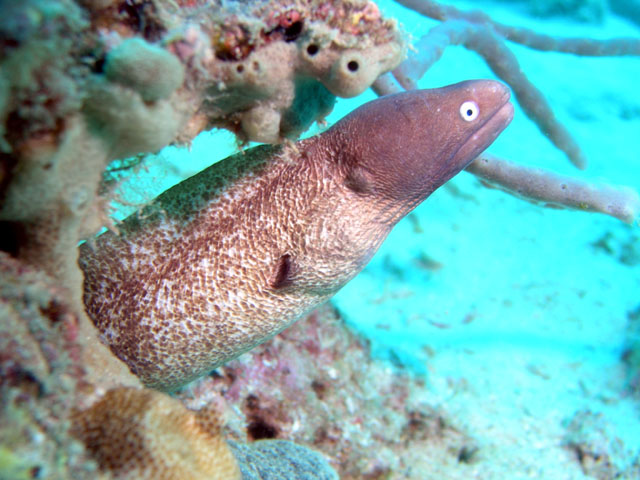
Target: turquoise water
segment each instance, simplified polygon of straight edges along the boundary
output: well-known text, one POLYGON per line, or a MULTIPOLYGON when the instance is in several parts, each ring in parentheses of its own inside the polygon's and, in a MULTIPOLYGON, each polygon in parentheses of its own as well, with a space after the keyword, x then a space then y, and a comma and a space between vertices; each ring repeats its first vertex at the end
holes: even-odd
MULTIPOLYGON (((398 226, 365 271, 336 296, 335 303, 351 325, 372 340, 375 353, 413 371, 426 373, 430 390, 450 400, 446 404, 477 429, 494 421, 503 423, 499 436, 518 438, 533 447, 521 456, 538 457, 548 478, 575 478, 541 452, 555 440, 555 427, 581 410, 603 414, 608 440, 621 439, 624 445, 614 456, 623 463, 637 456, 640 445, 640 415, 637 402, 625 390, 627 373, 619 358, 629 340, 629 314, 640 306, 640 231, 637 223, 631 227, 602 215, 544 209, 482 186, 470 175, 463 172, 419 207, 411 217, 398 226), (462 394, 450 385, 462 379, 471 386, 462 394), (430 259, 437 268, 425 268, 424 258, 430 259), (634 260, 623 256, 627 251, 634 251, 634 260)), ((640 188, 640 92, 637 81, 640 70, 639 58, 587 58, 535 51, 512 45, 524 72, 547 96, 556 114, 575 137, 588 157, 589 167, 582 173, 573 168, 517 107, 514 121, 488 151, 523 164, 535 165, 580 177, 640 188)), ((486 4, 493 19, 509 24, 523 25, 551 35, 596 37, 639 36, 638 28, 610 14, 600 26, 559 19, 535 20, 505 5, 486 4)), ((420 83, 425 88, 471 78, 494 78, 479 56, 458 47, 449 50, 420 83)), ((433 24, 404 9, 399 16, 410 31, 418 37, 433 24)), ((462 8, 478 7, 478 2, 455 2, 462 8)), ((503 445, 493 432, 491 441, 503 445)), ((505 445, 498 451, 513 452, 505 445)))
MULTIPOLYGON (((426 388, 441 399, 461 423, 490 438, 498 452, 518 458, 534 455, 547 462, 545 478, 582 478, 564 475, 549 446, 557 446, 565 422, 584 409, 602 415, 605 437, 623 442, 609 450, 621 469, 640 453, 640 414, 638 397, 630 394, 627 383, 629 373, 621 358, 630 341, 629 322, 640 305, 640 228, 606 216, 543 208, 481 186, 476 178, 464 171, 431 197, 398 225, 366 269, 332 300, 349 325, 371 341, 374 355, 426 378, 426 388), (464 379, 465 389, 456 387, 464 379)), ((488 151, 525 165, 535 165, 580 178, 630 186, 640 191, 640 58, 588 58, 533 50, 510 44, 528 78, 544 92, 559 120, 570 130, 590 162, 584 173, 574 168, 517 106, 514 121, 488 151)), ((148 187, 153 182, 157 192, 237 150, 233 137, 224 131, 199 135, 189 150, 171 147, 160 153, 150 171, 122 185, 126 197, 135 202, 154 191, 148 187)), ((595 37, 640 36, 640 30, 629 21, 610 14, 600 23, 584 23, 560 17, 537 19, 529 15, 524 2, 482 3, 493 19, 512 25, 522 25, 551 35, 595 37)), ((480 57, 460 47, 451 47, 419 84, 425 89, 473 78, 495 78, 480 57)), ((385 15, 399 18, 405 30, 416 39, 437 24, 389 1, 379 1, 385 15)), ((326 122, 330 125, 361 104, 376 97, 369 91, 353 99, 341 100, 326 122)), ((478 8, 478 2, 454 2, 461 8, 478 8)))

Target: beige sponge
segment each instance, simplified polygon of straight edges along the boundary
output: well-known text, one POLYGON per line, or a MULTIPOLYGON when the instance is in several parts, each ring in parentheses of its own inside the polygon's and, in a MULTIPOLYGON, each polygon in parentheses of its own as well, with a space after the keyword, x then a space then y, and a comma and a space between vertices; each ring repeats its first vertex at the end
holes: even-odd
POLYGON ((234 456, 220 433, 218 424, 209 411, 195 412, 189 410, 178 400, 153 390, 132 388, 117 388, 106 393, 104 397, 87 410, 77 413, 74 419, 73 432, 85 445, 103 472, 109 472, 116 480, 241 480, 241 474, 234 456))

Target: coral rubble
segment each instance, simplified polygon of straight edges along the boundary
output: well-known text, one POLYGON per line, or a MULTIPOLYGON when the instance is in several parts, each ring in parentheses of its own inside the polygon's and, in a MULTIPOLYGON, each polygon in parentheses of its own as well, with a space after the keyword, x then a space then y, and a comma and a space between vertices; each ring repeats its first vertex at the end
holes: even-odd
POLYGON ((221 415, 226 419, 228 436, 241 442, 271 439, 287 439, 303 445, 308 445, 327 455, 342 480, 401 478, 416 478, 409 473, 415 456, 423 456, 421 462, 433 461, 448 465, 472 463, 473 452, 478 448, 473 438, 450 419, 444 409, 434 408, 424 392, 424 381, 371 359, 368 345, 348 329, 335 310, 326 305, 250 353, 226 365, 209 377, 200 380, 178 395, 191 408, 196 409, 213 402, 220 403, 221 415))

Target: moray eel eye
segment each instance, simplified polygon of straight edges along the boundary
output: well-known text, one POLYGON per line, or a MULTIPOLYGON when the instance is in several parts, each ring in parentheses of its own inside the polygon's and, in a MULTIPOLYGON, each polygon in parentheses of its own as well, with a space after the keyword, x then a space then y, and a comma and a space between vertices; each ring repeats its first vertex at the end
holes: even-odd
POLYGON ((472 101, 466 101, 460 105, 460 114, 463 120, 470 122, 474 120, 478 117, 479 113, 479 108, 476 102, 472 101))

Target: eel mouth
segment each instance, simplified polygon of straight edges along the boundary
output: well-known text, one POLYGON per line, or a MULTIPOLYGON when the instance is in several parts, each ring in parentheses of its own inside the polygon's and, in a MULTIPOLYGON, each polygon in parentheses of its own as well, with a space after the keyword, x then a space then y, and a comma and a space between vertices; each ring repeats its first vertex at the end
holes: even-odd
POLYGON ((455 153, 451 160, 451 164, 462 170, 490 145, 509 124, 512 120, 514 115, 514 109, 513 104, 509 101, 511 95, 509 90, 505 87, 504 92, 494 112, 488 116, 484 121, 467 139, 455 153))

